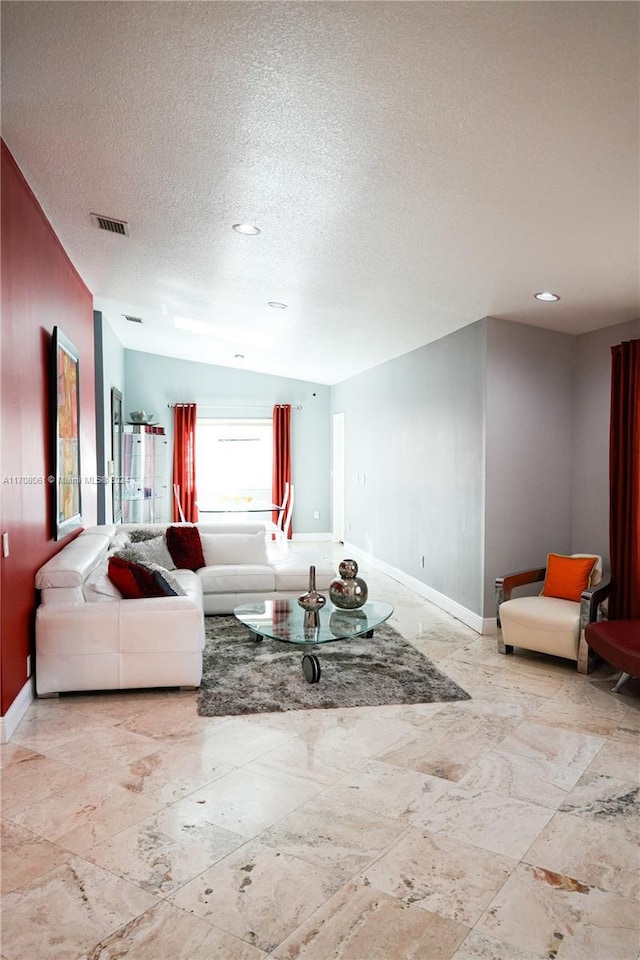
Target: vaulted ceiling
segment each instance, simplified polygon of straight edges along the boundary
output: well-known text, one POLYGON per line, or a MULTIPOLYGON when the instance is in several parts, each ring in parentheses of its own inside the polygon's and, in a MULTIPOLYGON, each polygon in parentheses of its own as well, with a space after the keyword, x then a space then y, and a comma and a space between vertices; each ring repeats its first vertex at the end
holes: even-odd
POLYGON ((489 315, 577 334, 639 317, 639 4, 634 2, 211 2, 30 2, 2 0, 2 134, 76 267, 125 347, 332 384, 489 315), (92 212, 128 223, 127 236, 96 229, 92 212), (231 229, 235 223, 253 223, 261 232, 249 237, 231 229), (561 295, 556 303, 537 302, 533 294, 547 289, 561 295))

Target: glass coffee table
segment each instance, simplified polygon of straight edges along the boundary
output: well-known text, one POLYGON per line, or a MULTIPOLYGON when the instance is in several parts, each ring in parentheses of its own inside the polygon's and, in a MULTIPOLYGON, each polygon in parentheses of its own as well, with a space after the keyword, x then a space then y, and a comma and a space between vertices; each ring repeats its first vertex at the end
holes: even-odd
MULTIPOLYGON (((312 649, 316 645, 334 642, 358 636, 372 637, 375 629, 390 617, 394 609, 392 604, 382 601, 369 601, 357 610, 338 609, 329 601, 318 611, 311 613, 304 610, 294 598, 269 601, 261 601, 242 604, 234 609, 234 616, 249 629, 250 633, 257 642, 268 638, 312 649)), ((304 652, 302 659, 302 670, 308 683, 318 683, 321 675, 320 663, 315 652, 304 652)))

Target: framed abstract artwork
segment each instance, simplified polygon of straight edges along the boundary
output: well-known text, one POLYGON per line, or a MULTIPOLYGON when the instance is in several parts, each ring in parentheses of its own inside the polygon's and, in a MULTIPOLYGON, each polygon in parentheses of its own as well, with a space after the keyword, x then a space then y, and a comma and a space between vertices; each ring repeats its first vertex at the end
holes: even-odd
POLYGON ((52 473, 51 479, 53 510, 53 536, 55 540, 60 540, 82 525, 81 496, 79 410, 79 352, 57 326, 53 330, 52 343, 52 473))
POLYGON ((123 422, 122 407, 123 403, 122 394, 117 388, 111 388, 111 429, 112 491, 112 518, 114 523, 122 522, 122 478, 123 422))

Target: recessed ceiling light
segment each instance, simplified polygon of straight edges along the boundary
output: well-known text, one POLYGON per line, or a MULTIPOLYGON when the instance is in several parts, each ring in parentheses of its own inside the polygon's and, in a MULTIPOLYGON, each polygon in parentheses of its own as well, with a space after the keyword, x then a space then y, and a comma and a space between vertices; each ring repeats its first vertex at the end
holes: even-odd
POLYGON ((548 291, 537 293, 534 295, 536 299, 546 302, 552 302, 560 300, 560 296, 548 291))
POLYGON ((236 353, 234 356, 234 360, 235 359, 241 360, 245 358, 243 354, 239 353, 236 353))
POLYGON ((267 305, 272 308, 277 309, 287 309, 288 304, 281 302, 273 301, 269 301, 267 305))
POLYGON ((235 231, 244 235, 256 235, 260 233, 260 229, 256 226, 252 224, 248 223, 240 223, 232 225, 232 229, 235 231))

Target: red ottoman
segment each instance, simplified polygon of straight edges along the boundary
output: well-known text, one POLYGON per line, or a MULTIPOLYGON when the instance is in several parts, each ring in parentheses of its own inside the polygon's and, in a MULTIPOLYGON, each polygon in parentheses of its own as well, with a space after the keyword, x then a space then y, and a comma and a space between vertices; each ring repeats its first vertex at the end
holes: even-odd
POLYGON ((585 629, 585 639, 589 647, 602 657, 606 661, 623 672, 613 690, 617 691, 624 682, 631 676, 640 677, 640 620, 603 621, 588 624, 585 629))

